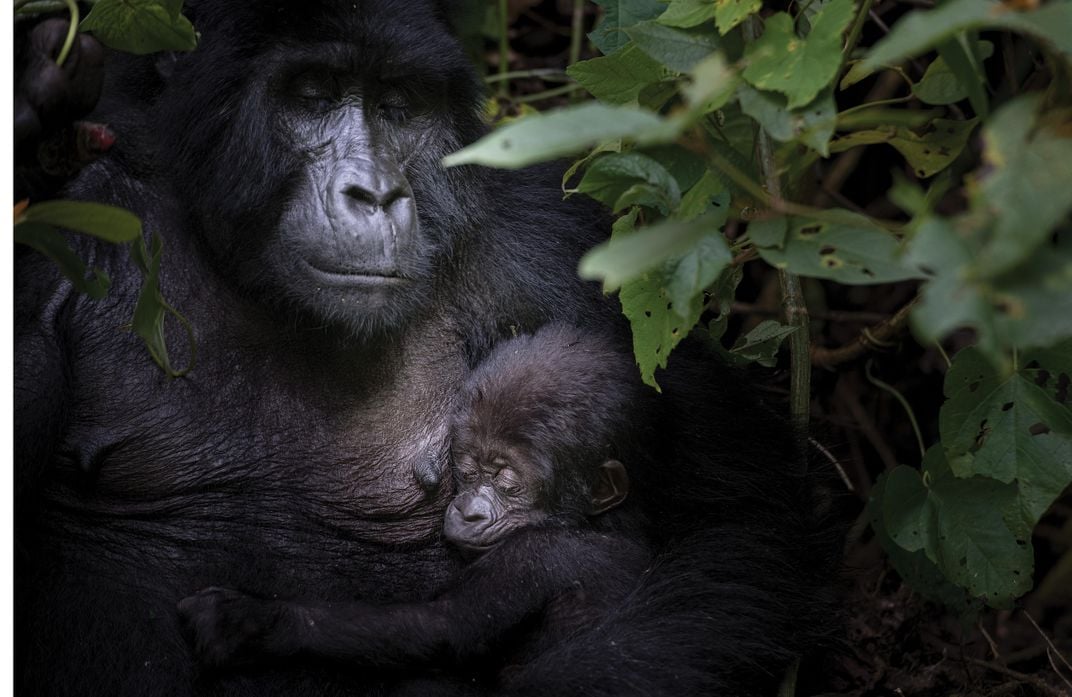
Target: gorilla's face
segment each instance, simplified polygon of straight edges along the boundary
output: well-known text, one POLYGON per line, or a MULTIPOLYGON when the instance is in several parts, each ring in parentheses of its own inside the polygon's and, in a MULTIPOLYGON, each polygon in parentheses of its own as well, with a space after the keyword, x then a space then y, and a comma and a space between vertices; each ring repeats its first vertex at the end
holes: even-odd
POLYGON ((416 15, 413 23, 385 22, 375 16, 393 3, 347 3, 349 22, 338 23, 339 8, 329 8, 334 23, 317 22, 315 4, 282 2, 279 18, 250 30, 279 33, 278 41, 256 41, 272 48, 245 59, 246 74, 221 76, 215 65, 234 65, 242 47, 213 45, 213 22, 229 22, 214 2, 195 10, 204 39, 202 48, 178 67, 182 74, 170 87, 200 81, 198 93, 205 94, 205 82, 213 86, 211 103, 198 108, 214 130, 211 151, 205 152, 204 137, 186 138, 183 153, 203 152, 201 163, 186 160, 182 176, 192 182, 207 248, 219 268, 244 290, 314 323, 340 325, 362 335, 394 329, 430 300, 439 265, 467 228, 466 219, 475 185, 440 167, 440 159, 478 134, 480 127, 475 115, 476 91, 469 67, 439 16, 420 3, 406 3, 402 10, 416 15), (386 34, 383 26, 401 27, 386 34))

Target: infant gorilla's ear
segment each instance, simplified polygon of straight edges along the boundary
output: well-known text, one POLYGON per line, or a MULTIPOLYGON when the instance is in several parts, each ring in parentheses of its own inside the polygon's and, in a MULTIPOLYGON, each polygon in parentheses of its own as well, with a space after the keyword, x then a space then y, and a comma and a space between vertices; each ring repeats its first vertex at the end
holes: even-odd
POLYGON ((597 515, 605 512, 617 506, 626 498, 629 488, 629 477, 624 465, 618 460, 610 459, 601 464, 592 488, 592 497, 589 515, 597 515))

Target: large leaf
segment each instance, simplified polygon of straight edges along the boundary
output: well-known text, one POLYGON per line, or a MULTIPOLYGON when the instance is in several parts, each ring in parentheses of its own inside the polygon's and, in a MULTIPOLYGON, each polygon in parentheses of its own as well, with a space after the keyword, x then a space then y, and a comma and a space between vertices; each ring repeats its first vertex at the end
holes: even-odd
POLYGON ((145 54, 163 51, 193 51, 197 46, 197 36, 192 25, 181 13, 182 0, 98 0, 80 25, 80 30, 91 33, 104 44, 112 48, 136 54, 145 54))
POLYGON ((926 454, 923 465, 923 477, 914 469, 902 466, 892 471, 886 479, 882 508, 887 531, 896 544, 908 551, 922 550, 949 580, 968 590, 971 595, 997 607, 1011 607, 1012 601, 1030 589, 1033 566, 1033 550, 1028 542, 1029 534, 1018 525, 1010 526, 1004 513, 1010 511, 1015 487, 982 477, 959 479, 950 472, 941 446, 933 446, 926 454))
POLYGON ((853 17, 853 0, 830 0, 814 18, 812 31, 805 40, 796 35, 792 16, 784 12, 775 14, 766 19, 764 34, 749 46, 745 54, 746 67, 743 73, 744 79, 760 89, 779 91, 787 96, 789 110, 809 104, 834 78, 841 63, 842 34, 853 17))
POLYGON ((802 276, 831 279, 846 284, 877 284, 919 278, 922 273, 904 262, 902 258, 902 245, 890 234, 869 224, 861 217, 856 224, 826 222, 822 223, 800 219, 794 220, 783 247, 757 247, 758 252, 768 263, 802 276))
POLYGON ((965 31, 988 29, 1009 30, 1026 33, 1046 42, 1066 53, 1072 53, 1072 3, 1067 0, 1056 0, 1032 11, 1020 12, 998 0, 949 0, 933 10, 912 12, 897 22, 888 35, 874 46, 865 59, 854 65, 842 82, 843 87, 853 84, 885 65, 893 65, 924 52, 965 31))
POLYGON ((666 367, 670 353, 698 320, 703 307, 698 296, 686 307, 680 308, 673 303, 668 288, 670 279, 663 270, 654 270, 622 286, 619 296, 623 311, 631 323, 635 356, 645 383, 659 389, 654 374, 656 369, 666 367))
POLYGON ((762 0, 714 0, 716 8, 715 13, 715 19, 719 32, 724 35, 741 23, 751 15, 762 9, 762 0))
POLYGON ((979 351, 971 348, 958 352, 945 379, 945 392, 948 400, 942 407, 939 422, 943 446, 949 455, 951 468, 959 476, 983 475, 1007 483, 1016 483, 1017 509, 1026 527, 1032 527, 1052 503, 1072 482, 1072 342, 1066 342, 1051 349, 1028 352, 1021 356, 1022 368, 1006 373, 1000 371, 979 351))
POLYGON ((444 158, 443 165, 448 167, 464 164, 479 164, 503 168, 516 168, 577 153, 601 142, 617 139, 631 139, 641 144, 672 141, 681 128, 649 111, 623 106, 611 106, 591 102, 520 119, 494 131, 480 140, 444 158))

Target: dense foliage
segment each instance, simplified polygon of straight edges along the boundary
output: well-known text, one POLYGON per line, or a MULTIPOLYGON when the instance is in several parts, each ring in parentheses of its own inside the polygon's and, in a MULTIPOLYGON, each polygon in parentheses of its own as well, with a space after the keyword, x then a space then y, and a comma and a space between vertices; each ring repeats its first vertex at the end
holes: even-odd
POLYGON ((950 0, 897 15, 887 34, 867 47, 861 40, 873 3, 848 0, 770 3, 753 0, 604 0, 602 19, 588 38, 603 55, 572 64, 567 73, 597 99, 513 121, 446 161, 510 168, 568 155, 581 155, 562 182, 565 193, 590 195, 619 214, 612 239, 586 256, 579 272, 618 293, 633 327, 635 355, 644 379, 653 386, 677 343, 691 331, 701 335, 733 361, 772 364, 783 338, 790 337, 794 414, 807 419, 810 366, 837 363, 883 344, 907 320, 920 344, 940 346, 953 335, 938 442, 921 445, 921 467, 899 466, 881 477, 871 493, 872 525, 900 573, 923 593, 961 607, 980 601, 1003 608, 1032 587, 1031 529, 1072 480, 1072 226, 1072 134, 1069 96, 1072 47, 1072 2, 1008 3, 983 0, 950 0), (918 296, 839 355, 809 344, 809 325, 802 278, 858 286, 918 280, 918 296), (899 209, 882 218, 837 195, 837 206, 815 205, 845 162, 857 163, 862 151, 890 146, 904 162, 896 168, 885 197, 899 209), (735 290, 747 264, 768 264, 779 271, 786 323, 767 319, 723 347, 735 290))

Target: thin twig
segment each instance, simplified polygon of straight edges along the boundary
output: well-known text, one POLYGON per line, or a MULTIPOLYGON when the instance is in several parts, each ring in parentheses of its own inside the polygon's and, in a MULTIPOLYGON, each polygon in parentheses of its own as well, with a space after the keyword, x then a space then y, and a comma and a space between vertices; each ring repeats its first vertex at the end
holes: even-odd
POLYGON ((965 657, 964 660, 975 665, 986 668, 992 671, 1020 681, 1022 683, 1028 684, 1044 694, 1054 697, 1067 697, 1067 695, 1036 677, 1010 669, 999 664, 979 659, 969 657, 965 657))
MULTIPOLYGON (((1057 655, 1068 670, 1072 672, 1072 666, 1057 647, 1043 630, 1039 626, 1030 613, 1024 609, 1024 614, 1032 625, 1044 640, 1053 653, 1057 655)), ((1054 664, 1053 658, 1048 649, 1047 654, 1055 673, 1072 689, 1072 684, 1054 664)))
POLYGON ((814 365, 831 368, 860 357, 872 349, 889 347, 891 341, 904 329, 911 311, 919 301, 917 297, 901 308, 898 312, 888 319, 870 328, 865 328, 855 339, 845 346, 834 348, 813 346, 811 350, 811 360, 814 365))
POLYGON ((489 84, 504 80, 508 80, 531 77, 540 78, 546 81, 553 80, 570 80, 569 76, 559 69, 533 69, 529 70, 524 70, 510 71, 487 76, 483 79, 489 84))
POLYGON ((810 437, 808 439, 809 443, 828 459, 832 464, 838 473, 846 487, 849 491, 855 493, 856 489, 845 471, 838 460, 834 457, 832 453, 814 438, 810 437))

